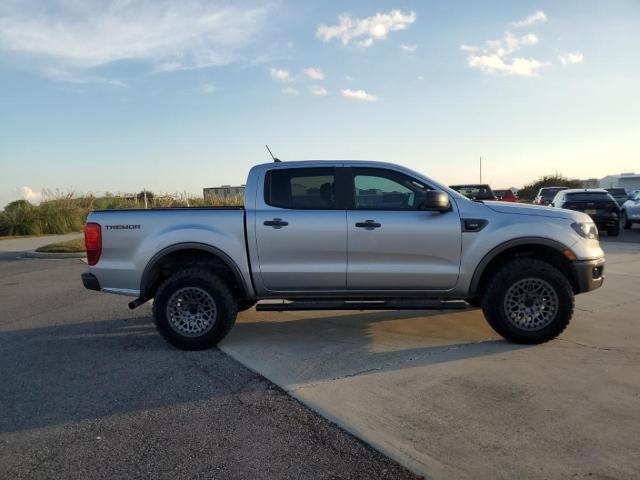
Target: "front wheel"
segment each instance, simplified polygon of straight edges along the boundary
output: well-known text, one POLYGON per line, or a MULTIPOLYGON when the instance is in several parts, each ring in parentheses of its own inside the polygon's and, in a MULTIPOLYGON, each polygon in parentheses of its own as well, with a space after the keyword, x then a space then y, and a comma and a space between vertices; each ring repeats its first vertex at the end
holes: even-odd
POLYGON ((213 347, 226 336, 234 325, 237 313, 237 305, 226 283, 213 273, 203 268, 192 268, 176 272, 161 284, 155 296, 153 307, 153 317, 157 328, 162 337, 175 347, 186 350, 200 350, 213 347))
POLYGON ((537 344, 546 342, 558 336, 568 325, 572 316, 574 307, 574 295, 571 286, 564 275, 556 268, 544 261, 524 258, 512 260, 501 267, 492 278, 482 298, 483 313, 491 327, 500 335, 511 342, 522 344, 537 344))

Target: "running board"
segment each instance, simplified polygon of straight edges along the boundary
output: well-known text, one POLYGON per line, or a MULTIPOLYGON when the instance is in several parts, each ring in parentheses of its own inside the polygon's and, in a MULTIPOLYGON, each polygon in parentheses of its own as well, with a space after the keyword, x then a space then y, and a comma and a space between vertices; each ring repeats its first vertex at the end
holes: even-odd
POLYGON ((356 301, 332 300, 299 300, 295 301, 274 303, 258 303, 255 307, 257 311, 301 311, 324 310, 457 310, 466 309, 469 305, 464 301, 460 300, 454 301, 426 300, 388 300, 356 301))

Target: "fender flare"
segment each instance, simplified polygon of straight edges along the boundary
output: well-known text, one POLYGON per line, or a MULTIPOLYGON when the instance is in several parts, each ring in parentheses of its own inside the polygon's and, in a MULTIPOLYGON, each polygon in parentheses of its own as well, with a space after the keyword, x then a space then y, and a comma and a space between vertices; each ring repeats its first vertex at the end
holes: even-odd
POLYGON ((469 296, 474 296, 477 292, 479 283, 486 268, 498 255, 511 248, 523 245, 538 245, 552 248, 562 254, 565 250, 569 249, 569 247, 557 241, 543 237, 523 237, 515 239, 509 240, 496 246, 485 255, 476 267, 469 287, 469 296))
POLYGON ((247 295, 252 290, 248 288, 240 269, 234 260, 227 254, 223 251, 217 248, 207 244, 196 242, 181 242, 164 248, 152 256, 152 258, 147 262, 140 281, 140 298, 151 298, 148 291, 148 286, 150 282, 151 273, 159 261, 169 254, 179 251, 193 249, 209 253, 217 257, 230 269, 241 288, 247 295))

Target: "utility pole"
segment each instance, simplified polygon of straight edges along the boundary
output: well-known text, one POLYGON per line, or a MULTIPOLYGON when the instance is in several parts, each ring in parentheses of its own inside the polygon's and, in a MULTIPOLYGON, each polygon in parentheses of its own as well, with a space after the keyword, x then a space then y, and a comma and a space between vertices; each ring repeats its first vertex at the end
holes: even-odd
POLYGON ((482 158, 480 155, 479 164, 479 170, 480 184, 482 184, 482 158))

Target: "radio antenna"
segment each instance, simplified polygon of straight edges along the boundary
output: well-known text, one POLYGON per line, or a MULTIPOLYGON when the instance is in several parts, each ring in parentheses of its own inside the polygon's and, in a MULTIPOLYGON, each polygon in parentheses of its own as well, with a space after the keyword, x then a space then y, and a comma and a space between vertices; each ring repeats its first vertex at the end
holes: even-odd
POLYGON ((268 151, 274 162, 281 162, 281 160, 275 157, 274 156, 268 146, 268 145, 265 144, 265 146, 268 151))

